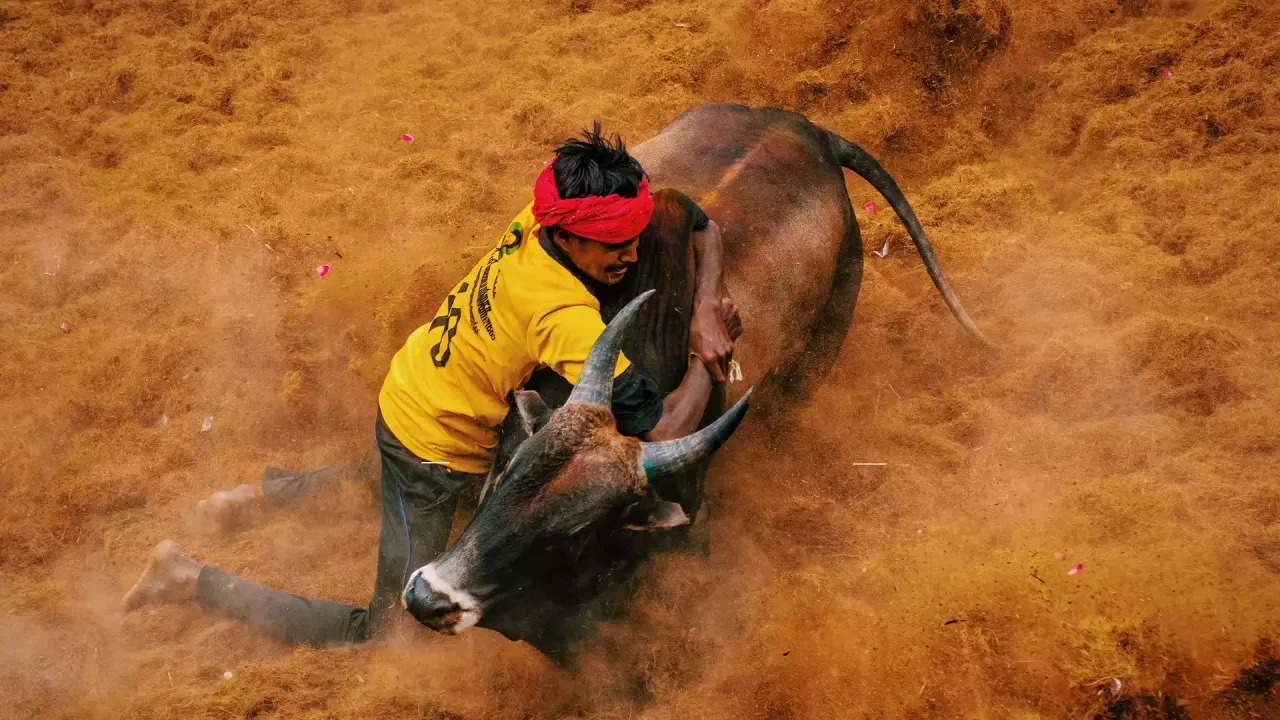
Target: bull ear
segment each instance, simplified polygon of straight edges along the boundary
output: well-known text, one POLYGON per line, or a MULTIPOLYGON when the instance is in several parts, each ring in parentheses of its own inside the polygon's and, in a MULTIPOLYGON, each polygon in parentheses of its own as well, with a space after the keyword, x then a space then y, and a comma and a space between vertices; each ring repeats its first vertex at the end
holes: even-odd
POLYGON ((532 435, 549 421, 551 412, 541 397, 539 393, 533 391, 517 390, 515 394, 515 401, 524 429, 528 435, 532 435))
POLYGON ((688 525, 690 520, 679 504, 655 499, 643 500, 629 507, 624 516, 625 528, 630 530, 645 531, 666 530, 688 525))

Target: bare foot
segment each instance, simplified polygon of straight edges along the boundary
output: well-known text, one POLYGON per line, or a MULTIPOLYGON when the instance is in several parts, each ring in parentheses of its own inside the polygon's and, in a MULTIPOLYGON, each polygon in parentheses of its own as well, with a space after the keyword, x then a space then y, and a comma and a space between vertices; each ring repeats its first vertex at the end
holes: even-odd
POLYGON ((123 601, 124 610, 128 612, 148 604, 181 602, 195 599, 197 581, 202 566, 182 552, 178 545, 171 540, 163 540, 152 550, 140 578, 126 594, 123 601))
POLYGON ((261 492, 257 486, 243 484, 232 490, 217 492, 198 503, 196 511, 198 523, 204 532, 228 532, 253 525, 261 518, 263 507, 261 492))

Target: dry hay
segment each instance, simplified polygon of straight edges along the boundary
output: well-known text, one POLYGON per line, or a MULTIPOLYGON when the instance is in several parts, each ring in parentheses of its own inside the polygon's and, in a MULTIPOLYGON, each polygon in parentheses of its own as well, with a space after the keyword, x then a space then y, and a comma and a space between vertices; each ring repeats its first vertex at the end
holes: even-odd
MULTIPOLYGON (((0 517, 0 694, 16 717, 855 717, 1274 717, 1275 634, 1280 617, 1280 490, 1276 489, 1280 342, 1276 320, 1280 159, 1280 8, 1265 0, 1016 2, 1012 0, 689 2, 666 0, 546 0, 497 8, 480 3, 392 0, 8 0, 0 17, 0 214, 6 230, 0 265, 1 466, 6 469, 0 517), (714 554, 708 563, 671 557, 648 570, 643 601, 628 626, 603 628, 574 673, 558 672, 527 648, 481 632, 451 640, 409 627, 387 644, 343 651, 286 648, 191 607, 161 608, 122 618, 115 607, 151 543, 174 536, 198 558, 295 592, 352 602, 367 600, 377 530, 367 475, 353 471, 342 492, 231 538, 199 536, 189 522, 196 498, 254 477, 263 464, 353 463, 369 453, 375 393, 391 354, 522 203, 550 145, 596 117, 634 141, 648 136, 688 105, 719 99, 796 108, 876 153, 909 193, 966 305, 1002 349, 979 352, 946 315, 893 217, 860 213, 869 247, 890 241, 889 258, 871 261, 856 324, 835 371, 813 400, 769 426, 750 420, 722 457, 712 482, 714 554)), ((855 208, 879 198, 850 177, 855 208)))

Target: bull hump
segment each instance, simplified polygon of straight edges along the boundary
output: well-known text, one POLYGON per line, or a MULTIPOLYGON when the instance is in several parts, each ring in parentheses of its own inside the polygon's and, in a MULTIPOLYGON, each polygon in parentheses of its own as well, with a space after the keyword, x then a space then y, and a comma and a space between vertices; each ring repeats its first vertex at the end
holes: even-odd
MULTIPOLYGON (((731 194, 743 193, 742 182, 769 182, 774 176, 785 177, 790 181, 809 174, 796 169, 813 168, 813 187, 829 182, 828 173, 838 172, 826 159, 829 150, 816 144, 816 127, 810 132, 802 132, 791 122, 761 122, 758 126, 746 129, 739 135, 732 134, 706 139, 702 137, 688 138, 694 128, 681 128, 668 138, 662 134, 643 144, 642 149, 656 142, 652 159, 640 159, 657 183, 681 190, 693 197, 704 207, 711 206, 731 194), (776 172, 787 166, 788 172, 776 172)), ((792 184, 786 189, 797 194, 805 189, 792 184)))

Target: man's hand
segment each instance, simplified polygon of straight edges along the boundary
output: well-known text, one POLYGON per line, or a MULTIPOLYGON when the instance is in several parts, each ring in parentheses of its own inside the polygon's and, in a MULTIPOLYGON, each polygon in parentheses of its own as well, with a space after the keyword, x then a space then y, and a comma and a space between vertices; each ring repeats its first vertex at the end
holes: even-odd
POLYGON ((731 341, 735 342, 742 335, 742 322, 736 305, 730 296, 726 295, 720 300, 721 317, 725 325, 731 341))
POLYGON ((732 356, 733 342, 742 332, 741 322, 732 299, 727 297, 715 300, 707 300, 696 303, 690 326, 690 351, 702 360, 716 382, 725 382, 730 360, 732 356))

